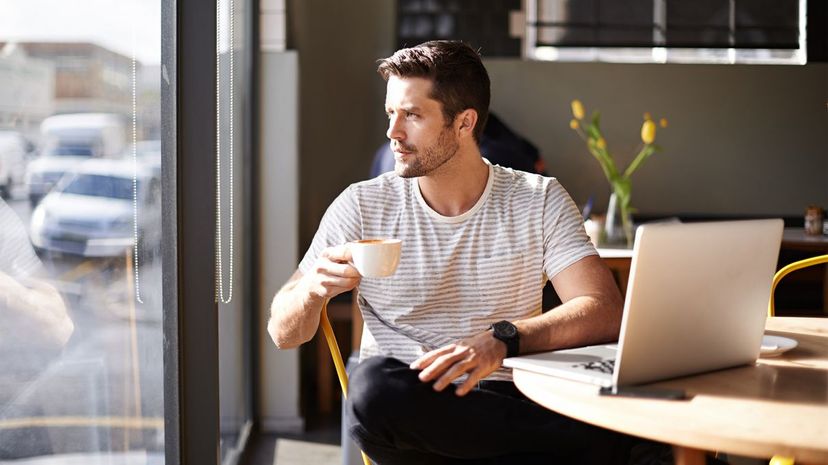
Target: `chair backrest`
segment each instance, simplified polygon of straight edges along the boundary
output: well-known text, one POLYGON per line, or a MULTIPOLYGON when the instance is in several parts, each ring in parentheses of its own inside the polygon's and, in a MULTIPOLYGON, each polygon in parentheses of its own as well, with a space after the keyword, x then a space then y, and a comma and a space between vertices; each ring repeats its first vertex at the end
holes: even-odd
POLYGON ((819 264, 828 263, 828 254, 813 257, 794 262, 780 269, 775 275, 772 282, 771 292, 768 307, 768 316, 771 317, 775 315, 775 301, 774 297, 776 287, 783 277, 792 272, 800 269, 819 264))

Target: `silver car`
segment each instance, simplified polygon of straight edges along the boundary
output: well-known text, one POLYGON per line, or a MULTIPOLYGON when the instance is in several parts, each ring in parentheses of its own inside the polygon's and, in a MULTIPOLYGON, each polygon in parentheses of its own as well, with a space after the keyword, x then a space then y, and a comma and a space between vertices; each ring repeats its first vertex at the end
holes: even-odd
POLYGON ((160 181, 151 168, 145 165, 122 159, 93 159, 84 162, 74 170, 67 173, 32 212, 30 232, 32 242, 37 251, 52 251, 88 257, 104 257, 124 255, 134 243, 137 234, 139 244, 157 244, 160 239, 160 181), (133 175, 137 185, 136 195, 133 199, 133 175), (137 205, 137 228, 134 222, 134 205, 137 205))

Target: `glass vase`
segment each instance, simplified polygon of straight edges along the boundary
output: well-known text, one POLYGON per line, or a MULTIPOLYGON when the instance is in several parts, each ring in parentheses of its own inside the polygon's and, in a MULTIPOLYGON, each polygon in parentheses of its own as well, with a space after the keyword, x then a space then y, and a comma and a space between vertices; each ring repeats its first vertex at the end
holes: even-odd
POLYGON ((630 211, 624 208, 617 196, 614 192, 610 196, 604 226, 604 233, 602 236, 604 244, 610 246, 632 248, 634 239, 632 217, 630 211))

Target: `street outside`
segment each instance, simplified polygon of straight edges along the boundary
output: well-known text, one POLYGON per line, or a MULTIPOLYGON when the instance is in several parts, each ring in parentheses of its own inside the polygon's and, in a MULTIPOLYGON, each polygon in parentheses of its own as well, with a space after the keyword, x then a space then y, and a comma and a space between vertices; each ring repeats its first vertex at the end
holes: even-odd
MULTIPOLYGON (((158 252, 161 244, 154 244, 156 254, 139 251, 137 282, 142 303, 137 302, 134 286, 135 273, 127 270, 127 249, 123 257, 87 258, 45 251, 41 253, 46 277, 61 293, 74 326, 74 332, 60 355, 41 367, 34 378, 24 378, 11 383, 13 401, 0 406, 0 463, 18 463, 4 460, 25 457, 88 454, 82 463, 92 463, 89 457, 123 458, 112 463, 163 463, 163 353, 161 264, 158 252), (144 458, 134 459, 136 450, 144 458), (6 456, 8 449, 15 455, 6 456)), ((18 186, 7 202, 28 229, 31 209, 25 187, 18 186)), ((20 353, 1 356, 31 357, 38 361, 37 354, 20 353)), ((24 463, 76 463, 63 461, 24 462, 24 463)))

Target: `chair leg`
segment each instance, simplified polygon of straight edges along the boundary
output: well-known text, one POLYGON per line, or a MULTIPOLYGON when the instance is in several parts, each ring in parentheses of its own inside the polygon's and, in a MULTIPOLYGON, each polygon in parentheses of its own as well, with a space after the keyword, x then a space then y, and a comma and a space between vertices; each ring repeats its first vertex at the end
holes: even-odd
MULTIPOLYGON (((320 323, 333 360, 343 393, 343 399, 347 398, 348 384, 348 379, 344 364, 335 335, 331 326, 327 313, 327 306, 328 302, 326 299, 321 312, 320 323)), ((361 451, 362 458, 365 465, 371 465, 370 460, 366 454, 361 451)))

